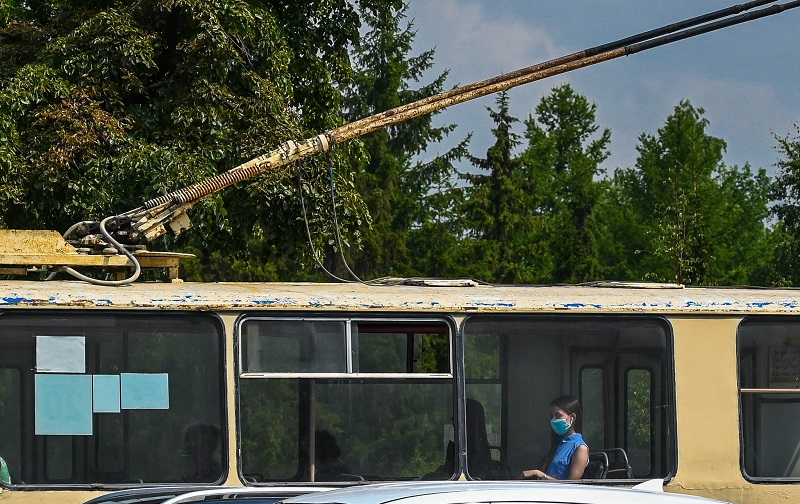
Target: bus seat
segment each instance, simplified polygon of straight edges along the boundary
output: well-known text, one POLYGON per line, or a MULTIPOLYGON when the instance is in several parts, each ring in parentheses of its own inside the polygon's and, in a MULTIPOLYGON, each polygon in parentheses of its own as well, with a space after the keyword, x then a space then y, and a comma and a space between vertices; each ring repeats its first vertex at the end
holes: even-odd
POLYGON ((633 479, 633 473, 625 450, 621 448, 607 448, 602 450, 602 452, 606 453, 609 461, 606 478, 623 479, 633 479))
POLYGON ((609 463, 608 454, 604 451, 598 451, 589 453, 589 459, 581 479, 606 479, 609 463))

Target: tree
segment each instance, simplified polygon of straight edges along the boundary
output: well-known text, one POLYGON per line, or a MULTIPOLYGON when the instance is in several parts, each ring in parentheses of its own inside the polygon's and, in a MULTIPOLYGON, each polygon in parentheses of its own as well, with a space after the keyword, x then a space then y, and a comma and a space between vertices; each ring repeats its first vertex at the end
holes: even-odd
POLYGON ((595 211, 603 186, 594 178, 603 173, 600 165, 609 155, 610 129, 604 129, 595 137, 600 127, 596 124, 596 106, 574 91, 568 83, 553 89, 550 94, 542 99, 535 109, 536 116, 530 116, 526 121, 528 145, 522 156, 533 197, 533 212, 540 216, 539 221, 547 224, 538 227, 542 230, 533 240, 545 242, 552 262, 547 281, 556 282, 578 282, 597 279, 601 274, 597 238, 600 227, 595 218, 595 211))
POLYGON ((693 106, 687 101, 681 101, 655 136, 644 133, 639 137, 638 158, 635 168, 618 171, 615 176, 613 193, 619 198, 620 209, 616 215, 625 219, 617 222, 616 239, 625 244, 629 261, 624 270, 636 280, 644 279, 698 285, 741 283, 766 280, 767 262, 772 255, 769 250, 770 234, 765 227, 770 182, 764 170, 753 173, 749 166, 728 168, 723 161, 726 142, 705 133, 709 123, 703 116, 704 110, 693 106))
MULTIPOLYGON (((442 140, 455 126, 435 127, 430 114, 366 135, 361 141, 366 155, 355 160, 356 188, 363 198, 369 211, 371 226, 361 233, 363 250, 351 250, 356 272, 361 276, 408 275, 426 274, 415 257, 417 251, 425 252, 424 248, 410 249, 408 244, 412 234, 434 217, 428 211, 435 188, 447 185, 453 173, 450 161, 458 157, 463 147, 459 146, 427 163, 420 163, 414 159, 432 143, 442 140)), ((356 74, 353 84, 346 93, 344 118, 352 121, 442 92, 447 72, 441 73, 431 82, 416 89, 411 88, 433 64, 434 50, 428 50, 416 56, 408 57, 415 34, 411 23, 404 23, 406 4, 400 1, 392 1, 362 9, 361 14, 369 30, 353 47, 356 74)))
POLYGON ((774 215, 778 218, 779 222, 776 231, 780 235, 777 239, 777 270, 776 275, 786 283, 796 285, 800 284, 800 267, 796 259, 800 251, 800 125, 795 124, 796 136, 775 137, 778 143, 778 149, 782 156, 777 165, 779 170, 772 188, 771 196, 777 202, 773 208, 774 215))
MULTIPOLYGON (((38 227, 63 230, 78 220, 98 218, 140 206, 141 202, 230 168, 265 151, 286 139, 304 138, 339 123, 340 90, 352 78, 348 49, 359 36, 359 18, 354 5, 346 0, 260 3, 241 0, 201 0, 89 1, 49 2, 9 0, 0 7, 0 146, 0 225, 11 227, 38 227)), ((195 231, 164 243, 164 247, 195 251, 201 256, 191 271, 194 278, 261 279, 297 276, 309 258, 308 251, 297 246, 305 241, 300 195, 292 173, 302 172, 310 225, 318 245, 331 236, 328 163, 315 158, 298 166, 271 173, 213 197, 194 207, 195 231)), ((336 170, 339 201, 348 210, 339 214, 344 235, 350 236, 365 213, 350 173, 336 170)), ((335 164, 350 157, 350 147, 343 147, 334 154, 335 164)), ((361 0, 362 8, 381 2, 361 0)))
POLYGON ((513 151, 520 143, 519 136, 512 131, 512 125, 519 120, 509 114, 509 95, 505 91, 498 94, 496 101, 498 110, 487 109, 496 126, 491 130, 496 141, 487 151, 485 159, 469 155, 470 162, 481 171, 464 173, 458 176, 470 184, 464 188, 464 201, 462 207, 464 238, 461 244, 472 251, 474 276, 496 282, 513 282, 517 279, 514 270, 514 241, 521 223, 520 217, 527 206, 525 188, 520 161, 513 151))

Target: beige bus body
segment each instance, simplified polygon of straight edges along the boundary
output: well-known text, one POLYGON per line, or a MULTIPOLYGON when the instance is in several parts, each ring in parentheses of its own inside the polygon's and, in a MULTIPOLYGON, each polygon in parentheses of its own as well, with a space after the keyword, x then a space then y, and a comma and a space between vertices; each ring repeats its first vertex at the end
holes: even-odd
MULTIPOLYGON (((451 316, 458 325, 470 314, 490 313, 591 314, 623 314, 661 316, 671 325, 674 345, 674 382, 677 437, 677 472, 664 484, 667 491, 700 495, 733 502, 756 504, 800 502, 800 480, 779 483, 751 482, 743 474, 739 410, 740 400, 737 364, 737 328, 746 315, 800 315, 800 290, 729 288, 685 288, 670 285, 603 283, 590 286, 446 286, 417 285, 367 286, 356 284, 268 283, 183 283, 161 284, 136 283, 119 289, 66 281, 44 282, 0 281, 0 309, 16 311, 42 309, 145 310, 212 312, 221 319, 225 332, 225 376, 227 395, 228 485, 243 485, 239 480, 234 385, 236 369, 233 331, 238 317, 244 312, 268 315, 282 311, 323 313, 354 312, 366 315, 389 313, 426 313, 451 316)), ((90 491, 16 490, 5 488, 0 493, 0 502, 10 504, 80 503, 99 494, 90 491)))

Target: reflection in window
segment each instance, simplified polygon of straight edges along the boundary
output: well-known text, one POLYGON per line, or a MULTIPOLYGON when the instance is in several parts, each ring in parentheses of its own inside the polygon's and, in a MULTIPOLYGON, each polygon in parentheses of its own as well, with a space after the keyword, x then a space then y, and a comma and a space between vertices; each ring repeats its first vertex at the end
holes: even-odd
MULTIPOLYGON (((180 453, 187 423, 202 421, 221 426, 223 422, 222 329, 215 318, 202 314, 127 313, 72 310, 71 311, 9 312, 0 314, 0 360, 20 375, 8 381, 6 367, 0 375, 0 403, 13 396, 12 387, 23 393, 16 397, 17 409, 2 407, 0 411, 2 456, 8 464, 13 480, 31 486, 54 484, 62 485, 117 484, 180 482, 192 459, 180 453), (130 383, 119 378, 124 375, 132 378, 131 383, 160 383, 162 390, 125 385, 107 387, 93 386, 93 377, 110 377, 114 383, 130 383), (60 362, 59 348, 68 349, 72 359, 78 351, 85 362, 78 368, 68 366, 69 362, 60 362), (59 383, 74 384, 76 393, 62 393, 59 401, 42 400, 60 392, 59 383), (61 403, 70 407, 60 409, 61 403)), ((225 466, 217 447, 215 464, 225 466)))
POLYGON ((741 412, 742 445, 744 473, 751 478, 781 478, 800 479, 800 401, 800 324, 796 319, 771 317, 750 317, 740 325, 738 333, 738 347, 741 412))
POLYGON ((581 390, 580 399, 583 409, 584 414, 583 425, 583 433, 585 438, 592 440, 598 449, 606 446, 604 433, 605 429, 605 418, 603 409, 604 405, 603 384, 603 368, 588 367, 581 370, 581 390))
POLYGON ((238 381, 240 411, 243 476, 252 482, 285 481, 341 481, 411 479, 433 472, 443 461, 442 426, 452 422, 454 389, 450 326, 442 321, 406 320, 336 320, 247 318, 240 325, 242 371, 238 381), (286 339, 302 351, 279 358, 269 354, 284 351, 286 339), (281 370, 274 363, 282 359, 295 359, 281 370), (340 363, 335 373, 328 366, 328 361, 340 363), (315 363, 311 366, 295 365, 302 361, 315 363), (317 331, 322 326, 338 330, 317 331))
POLYGON ((336 320, 250 318, 243 322, 241 327, 242 355, 241 371, 249 376, 262 375, 299 374, 304 375, 363 374, 450 374, 452 365, 449 350, 450 340, 448 327, 440 322, 421 322, 410 324, 403 322, 336 320))
POLYGON ((550 401, 567 393, 580 398, 584 411, 582 433, 591 451, 607 450, 610 466, 607 478, 661 478, 674 471, 674 437, 669 436, 670 427, 674 422, 672 391, 665 384, 672 383, 669 353, 669 326, 660 318, 621 316, 505 315, 471 315, 464 324, 466 395, 485 403, 487 423, 492 423, 493 458, 507 467, 512 477, 527 469, 540 469, 554 439, 550 423, 550 401), (652 408, 653 400, 665 407, 652 408), (633 475, 628 468, 628 462, 633 468, 633 475))
POLYGON ((626 401, 626 433, 629 462, 634 469, 634 475, 644 477, 650 473, 651 452, 650 447, 652 436, 651 427, 652 423, 651 414, 651 395, 652 385, 651 374, 648 370, 640 369, 632 369, 627 372, 626 379, 627 386, 626 401))
POLYGON ((1 450, 0 455, 7 464, 12 484, 16 483, 21 473, 20 463, 21 459, 21 392, 20 371, 16 368, 0 368, 0 444, 1 450))

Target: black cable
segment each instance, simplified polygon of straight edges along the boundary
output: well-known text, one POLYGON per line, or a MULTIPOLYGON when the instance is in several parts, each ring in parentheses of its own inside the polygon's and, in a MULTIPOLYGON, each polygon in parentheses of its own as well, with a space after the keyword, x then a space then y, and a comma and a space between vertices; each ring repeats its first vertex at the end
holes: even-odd
POLYGON ((306 228, 309 245, 313 256, 318 266, 327 274, 331 277, 341 282, 348 283, 353 283, 352 281, 341 278, 330 272, 322 263, 314 246, 311 234, 304 201, 302 179, 300 172, 298 169, 298 185, 304 222, 306 228))

